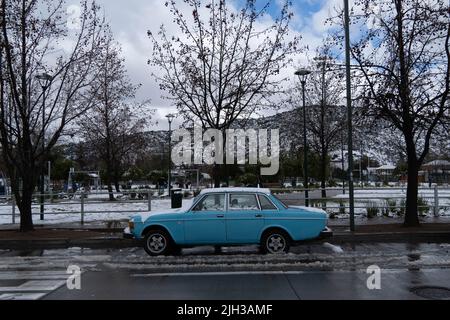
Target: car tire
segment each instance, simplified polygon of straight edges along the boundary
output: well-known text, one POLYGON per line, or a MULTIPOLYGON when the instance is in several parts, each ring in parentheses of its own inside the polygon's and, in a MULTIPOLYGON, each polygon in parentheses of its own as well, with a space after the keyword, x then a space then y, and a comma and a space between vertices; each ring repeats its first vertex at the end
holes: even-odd
POLYGON ((261 243, 261 251, 264 253, 274 254, 287 253, 290 247, 290 238, 288 234, 282 230, 272 230, 267 232, 262 236, 261 243))
POLYGON ((172 240, 170 236, 166 231, 162 230, 151 230, 146 233, 144 240, 144 248, 147 253, 152 256, 165 255, 171 252, 172 246, 172 240))

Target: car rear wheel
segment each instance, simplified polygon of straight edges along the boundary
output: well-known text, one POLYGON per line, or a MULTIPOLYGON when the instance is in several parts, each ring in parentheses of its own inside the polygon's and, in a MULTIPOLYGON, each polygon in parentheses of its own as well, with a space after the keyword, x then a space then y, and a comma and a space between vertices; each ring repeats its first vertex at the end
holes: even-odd
POLYGON ((152 256, 162 255, 169 254, 171 247, 171 239, 170 235, 166 232, 162 230, 151 230, 145 235, 144 242, 144 248, 147 253, 152 256))
POLYGON ((276 254, 283 253, 288 253, 290 246, 290 239, 288 235, 284 231, 280 230, 273 230, 264 234, 261 241, 261 247, 263 252, 266 253, 276 254))

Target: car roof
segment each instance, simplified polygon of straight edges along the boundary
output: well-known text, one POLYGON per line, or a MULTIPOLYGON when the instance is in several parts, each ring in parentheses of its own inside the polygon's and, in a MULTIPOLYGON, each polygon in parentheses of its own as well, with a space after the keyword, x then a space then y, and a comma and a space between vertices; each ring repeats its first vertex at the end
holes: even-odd
POLYGON ((203 189, 200 193, 200 194, 213 193, 221 193, 225 192, 230 193, 236 192, 245 193, 260 193, 271 194, 271 193, 270 189, 264 188, 260 188, 240 187, 224 187, 220 188, 211 188, 203 189))

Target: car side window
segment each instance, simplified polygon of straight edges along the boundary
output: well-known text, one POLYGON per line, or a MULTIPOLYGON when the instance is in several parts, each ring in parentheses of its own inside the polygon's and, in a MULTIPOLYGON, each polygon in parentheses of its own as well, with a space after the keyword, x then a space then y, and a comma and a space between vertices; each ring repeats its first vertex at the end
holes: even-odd
POLYGON ((261 210, 277 210, 277 209, 274 205, 267 197, 262 195, 258 195, 259 201, 261 206, 261 210))
POLYGON ((229 210, 259 210, 259 207, 256 198, 257 197, 253 194, 230 194, 229 197, 229 210))
POLYGON ((211 195, 207 195, 198 203, 195 206, 192 210, 195 211, 224 211, 225 198, 225 194, 209 194, 211 195))

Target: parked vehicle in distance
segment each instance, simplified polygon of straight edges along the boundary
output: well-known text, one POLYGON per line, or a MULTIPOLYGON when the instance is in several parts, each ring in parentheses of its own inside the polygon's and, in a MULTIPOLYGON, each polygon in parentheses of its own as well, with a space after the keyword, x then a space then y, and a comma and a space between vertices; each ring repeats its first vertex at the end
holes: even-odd
POLYGON ((255 188, 218 188, 202 190, 187 208, 171 209, 159 212, 149 212, 135 215, 130 219, 129 225, 124 231, 124 237, 142 240, 145 251, 150 255, 157 255, 168 254, 177 250, 182 247, 189 247, 201 245, 231 245, 260 244, 263 252, 268 253, 277 253, 288 252, 290 245, 298 241, 330 236, 332 232, 327 226, 327 215, 324 210, 295 206, 288 206, 272 194, 269 189, 255 188))

